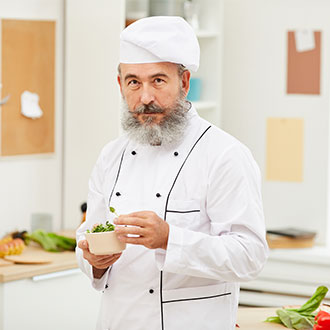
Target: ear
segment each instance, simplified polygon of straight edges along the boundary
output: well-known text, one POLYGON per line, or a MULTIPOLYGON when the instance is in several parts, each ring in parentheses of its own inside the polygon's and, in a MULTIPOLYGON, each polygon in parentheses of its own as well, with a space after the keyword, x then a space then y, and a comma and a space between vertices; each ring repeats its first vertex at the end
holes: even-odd
POLYGON ((117 81, 119 85, 121 94, 122 94, 122 87, 120 75, 117 75, 117 81))
POLYGON ((190 71, 187 70, 183 72, 182 79, 182 89, 184 90, 185 94, 186 97, 189 91, 190 83, 190 78, 191 74, 190 71))

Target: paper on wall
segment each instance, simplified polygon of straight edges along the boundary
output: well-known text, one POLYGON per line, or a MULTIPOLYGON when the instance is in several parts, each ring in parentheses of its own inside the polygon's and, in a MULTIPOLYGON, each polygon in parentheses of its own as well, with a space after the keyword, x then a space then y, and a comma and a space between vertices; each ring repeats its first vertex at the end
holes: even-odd
POLYGON ((28 91, 24 91, 21 95, 21 114, 28 118, 35 119, 39 118, 43 115, 43 111, 41 109, 39 105, 39 96, 37 93, 33 93, 28 91))
POLYGON ((296 51, 298 52, 302 52, 309 51, 315 49, 315 42, 314 31, 306 29, 300 29, 302 30, 297 30, 295 31, 295 35, 296 51))
POLYGON ((267 118, 267 135, 266 166, 266 180, 274 181, 303 182, 303 168, 304 146, 304 120, 301 118, 267 118))

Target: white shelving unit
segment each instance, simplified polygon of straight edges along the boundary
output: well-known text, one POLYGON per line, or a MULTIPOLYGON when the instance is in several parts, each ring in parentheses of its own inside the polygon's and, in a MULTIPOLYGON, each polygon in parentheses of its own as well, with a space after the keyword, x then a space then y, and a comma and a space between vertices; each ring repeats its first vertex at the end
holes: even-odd
POLYGON ((221 127, 221 110, 222 88, 222 66, 223 32, 223 9, 224 5, 222 0, 195 0, 198 4, 199 31, 195 31, 199 41, 201 51, 200 62, 200 67, 198 72, 192 74, 192 77, 200 78, 202 82, 201 97, 200 101, 196 102, 193 102, 200 116, 204 118, 217 126, 221 127))
MULTIPOLYGON (((199 28, 196 32, 200 45, 201 51, 200 67, 197 73, 192 73, 192 77, 200 78, 202 82, 201 93, 201 99, 197 102, 193 102, 200 116, 204 118, 217 126, 221 127, 221 110, 222 88, 222 68, 223 22, 223 0, 192 0, 197 3, 198 9, 198 14, 199 28)), ((173 5, 173 0, 167 0, 172 3, 173 8, 179 8, 173 5)), ((184 0, 175 0, 182 4, 184 0)), ((132 3, 130 3, 130 10, 132 7, 132 3)))
MULTIPOLYGON (((278 307, 286 305, 298 305, 304 303, 314 292, 318 286, 322 285, 330 287, 330 249, 316 245, 315 247, 302 249, 274 249, 270 250, 269 258, 264 268, 258 276, 257 280, 241 283, 240 300, 240 305, 278 307)), ((330 300, 330 293, 328 293, 324 302, 329 304, 330 300)))

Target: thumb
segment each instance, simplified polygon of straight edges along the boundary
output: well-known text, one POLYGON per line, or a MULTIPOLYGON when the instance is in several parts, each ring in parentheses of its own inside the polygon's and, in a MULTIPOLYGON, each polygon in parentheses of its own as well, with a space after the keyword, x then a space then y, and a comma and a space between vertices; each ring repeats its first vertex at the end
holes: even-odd
POLYGON ((82 240, 78 242, 78 247, 84 250, 87 249, 88 249, 88 244, 87 240, 82 240))

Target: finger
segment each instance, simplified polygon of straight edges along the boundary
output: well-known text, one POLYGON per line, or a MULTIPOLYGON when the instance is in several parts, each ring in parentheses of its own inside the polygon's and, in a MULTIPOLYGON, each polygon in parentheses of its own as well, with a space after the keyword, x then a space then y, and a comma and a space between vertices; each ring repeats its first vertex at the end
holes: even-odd
POLYGON ((96 262, 106 262, 110 260, 111 260, 116 257, 120 257, 122 253, 118 253, 118 254, 101 255, 93 255, 93 260, 96 262))
POLYGON ((78 247, 83 250, 88 250, 89 248, 87 240, 80 240, 78 243, 78 247))
POLYGON ((140 237, 133 237, 121 236, 117 238, 119 239, 119 240, 126 243, 131 244, 140 245, 144 245, 145 241, 144 238, 140 237))
POLYGON ((115 257, 111 257, 110 259, 97 262, 95 262, 93 263, 95 267, 104 269, 105 268, 109 267, 111 265, 115 262, 121 257, 117 255, 115 257))
POLYGON ((136 211, 138 212, 133 212, 127 215, 128 216, 135 217, 144 218, 148 218, 155 213, 151 211, 136 211))
POLYGON ((117 225, 127 225, 143 227, 147 225, 148 221, 147 223, 146 218, 134 217, 127 215, 129 216, 122 216, 121 214, 121 216, 115 219, 114 222, 117 225))
POLYGON ((145 231, 143 228, 134 226, 135 227, 121 227, 117 226, 115 229, 115 233, 119 236, 130 235, 128 234, 143 236, 145 232, 145 231))

